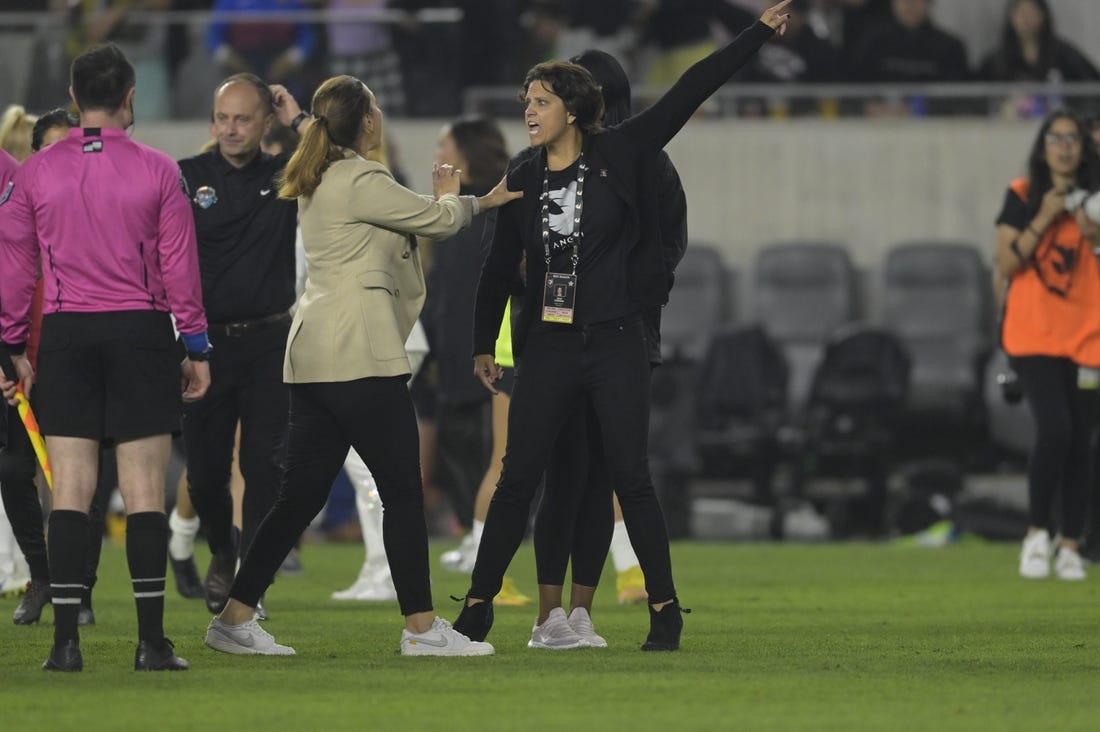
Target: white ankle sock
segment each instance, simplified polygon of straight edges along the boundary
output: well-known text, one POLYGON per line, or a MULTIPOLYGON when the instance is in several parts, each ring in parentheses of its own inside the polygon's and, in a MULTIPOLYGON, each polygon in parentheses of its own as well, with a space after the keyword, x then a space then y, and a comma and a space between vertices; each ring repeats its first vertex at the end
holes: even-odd
POLYGON ((614 565, 617 572, 622 572, 640 564, 632 547, 625 525, 624 521, 617 521, 614 525, 613 535, 610 547, 614 565))
POLYGON ((173 509, 168 521, 171 534, 169 545, 169 553, 172 558, 178 561, 187 559, 193 556, 195 538, 200 526, 200 519, 196 516, 187 520, 179 515, 177 510, 173 509))

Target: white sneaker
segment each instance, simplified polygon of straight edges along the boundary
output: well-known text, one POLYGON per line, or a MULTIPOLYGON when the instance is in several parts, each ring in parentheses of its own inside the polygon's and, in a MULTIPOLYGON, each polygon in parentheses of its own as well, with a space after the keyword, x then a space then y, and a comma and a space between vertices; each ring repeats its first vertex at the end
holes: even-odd
POLYGON ((1050 543, 1049 534, 1045 529, 1029 535, 1024 539, 1020 557, 1019 573, 1021 577, 1029 579, 1047 579, 1050 574, 1050 543))
POLYGON ((1059 579, 1069 581, 1083 581, 1087 577, 1082 557, 1074 550, 1063 546, 1058 550, 1054 566, 1055 572, 1059 579))
POLYGON ((575 607, 568 616, 568 623, 572 630, 585 641, 589 647, 598 648, 605 648, 609 645, 606 640, 595 632, 593 623, 589 614, 585 608, 581 607, 575 607))
POLYGON ((451 624, 442 618, 436 617, 430 630, 423 633, 413 633, 407 629, 403 631, 401 642, 401 654, 407 656, 486 656, 495 654, 494 646, 486 642, 475 642, 452 628, 451 624))
POLYGON ((555 650, 565 650, 588 647, 587 641, 574 631, 561 607, 557 607, 551 610, 545 622, 541 625, 537 624, 533 626, 531 639, 528 644, 528 648, 535 648, 555 650))
POLYGON ((331 594, 332 599, 344 601, 392 601, 397 599, 397 594, 393 584, 388 564, 376 568, 364 567, 358 580, 350 587, 345 590, 335 592, 331 594))
POLYGON ((440 562, 444 569, 454 572, 468 574, 472 572, 476 559, 478 547, 478 543, 471 530, 462 540, 458 548, 448 551, 441 555, 440 562))
POLYGON ((277 644, 271 634, 266 631, 254 620, 238 625, 229 625, 222 622, 217 616, 211 620, 204 643, 212 649, 231 654, 244 655, 295 655, 295 650, 290 647, 277 644))

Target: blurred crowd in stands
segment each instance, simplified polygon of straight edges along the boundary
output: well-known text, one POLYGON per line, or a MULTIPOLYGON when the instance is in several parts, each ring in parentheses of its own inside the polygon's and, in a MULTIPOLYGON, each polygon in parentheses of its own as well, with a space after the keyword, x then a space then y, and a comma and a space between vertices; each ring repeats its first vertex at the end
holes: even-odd
MULTIPOLYGON (((546 59, 567 58, 583 48, 599 47, 618 57, 636 82, 659 90, 694 62, 751 23, 761 9, 758 0, 316 0, 6 0, 0 10, 0 61, 9 71, 0 98, 23 100, 31 110, 57 106, 56 89, 65 87, 69 59, 91 44, 109 40, 119 44, 138 66, 138 118, 202 117, 210 79, 249 70, 307 99, 319 81, 338 72, 366 78, 391 116, 446 117, 470 108, 464 92, 485 87, 513 88, 529 66, 546 59)), ((1059 0, 966 0, 970 11, 982 4, 984 12, 945 12, 954 0, 795 0, 789 32, 773 40, 734 82, 764 84, 999 82, 1100 82, 1095 60, 1060 34, 1056 16, 1059 0), (988 54, 967 46, 967 39, 998 28, 999 39, 988 54), (962 27, 967 21, 981 23, 982 29, 962 27)), ((792 113, 910 115, 991 111, 957 97, 937 101, 924 95, 899 95, 848 105, 816 97, 813 104, 774 105, 743 98, 734 108, 741 115, 792 113)), ((1061 101, 1034 95, 1014 98, 992 110, 1009 116, 1038 117, 1061 101)))

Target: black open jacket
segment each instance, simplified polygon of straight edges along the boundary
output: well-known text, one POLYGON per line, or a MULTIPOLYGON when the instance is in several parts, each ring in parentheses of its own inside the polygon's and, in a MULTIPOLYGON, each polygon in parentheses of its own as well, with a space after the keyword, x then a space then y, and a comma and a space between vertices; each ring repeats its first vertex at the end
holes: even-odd
MULTIPOLYGON (((775 32, 759 20, 727 45, 689 68, 673 87, 651 107, 619 124, 588 136, 583 143, 590 174, 603 176, 627 206, 628 241, 634 242, 627 256, 627 286, 631 299, 641 313, 667 303, 674 263, 668 260, 661 233, 658 164, 659 153, 692 116, 699 106, 736 73, 775 32)), ((544 150, 516 166, 507 177, 509 190, 523 190, 525 196, 500 208, 492 245, 483 265, 477 294, 474 322, 474 354, 493 354, 506 302, 514 289, 515 277, 524 249, 527 253, 526 282, 541 282, 546 274, 540 227, 540 200, 546 156, 544 150)), ((528 287, 524 290, 522 308, 512 330, 513 352, 520 357, 533 319, 542 311, 538 302, 543 287, 528 287)))

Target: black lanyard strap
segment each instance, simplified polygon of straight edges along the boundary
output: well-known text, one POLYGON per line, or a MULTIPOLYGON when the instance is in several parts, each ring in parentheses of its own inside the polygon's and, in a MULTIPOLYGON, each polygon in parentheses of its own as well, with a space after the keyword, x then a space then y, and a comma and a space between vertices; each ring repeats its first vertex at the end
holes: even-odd
MULTIPOLYGON (((583 151, 578 160, 577 188, 574 209, 574 225, 573 229, 574 241, 572 255, 572 274, 576 275, 579 258, 579 242, 582 236, 581 227, 581 219, 584 184, 587 167, 583 151)), ((542 209, 542 236, 547 272, 550 268, 551 255, 549 242, 551 233, 549 223, 549 169, 548 164, 544 170, 544 177, 541 201, 542 209)))

